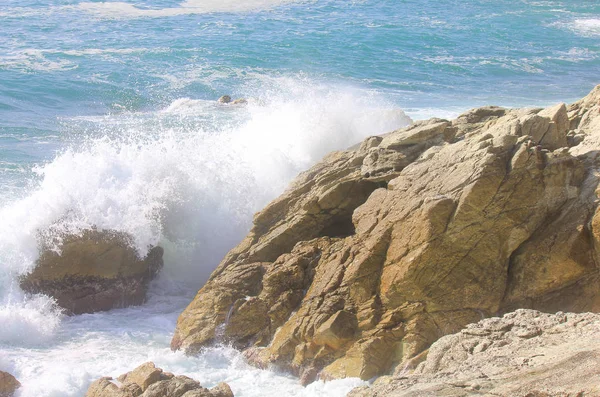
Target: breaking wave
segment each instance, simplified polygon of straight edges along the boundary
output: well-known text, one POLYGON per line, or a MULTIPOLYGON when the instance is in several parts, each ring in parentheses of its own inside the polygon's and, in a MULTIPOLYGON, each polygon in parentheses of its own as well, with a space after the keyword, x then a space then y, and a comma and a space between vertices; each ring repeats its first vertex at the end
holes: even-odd
MULTIPOLYGON (((12 322, 39 335, 35 339, 41 341, 58 328, 60 315, 51 310, 51 303, 39 301, 35 307, 20 291, 16 279, 34 266, 40 242, 64 233, 78 233, 90 227, 119 230, 131 234, 140 255, 145 255, 149 247, 159 244, 165 248, 165 267, 161 275, 165 283, 187 283, 196 288, 205 280, 227 251, 237 244, 249 230, 253 214, 282 192, 295 175, 311 166, 328 152, 349 147, 369 135, 387 132, 407 124, 410 119, 377 93, 349 87, 341 87, 295 78, 266 78, 253 87, 246 87, 248 102, 247 106, 226 105, 199 99, 181 98, 157 111, 77 118, 72 120, 74 141, 51 161, 34 169, 36 176, 29 194, 0 208, 0 253, 3 270, 0 274, 0 321, 10 313, 20 313, 21 318, 12 322)), ((19 338, 19 331, 2 329, 0 341, 12 341, 19 338)))

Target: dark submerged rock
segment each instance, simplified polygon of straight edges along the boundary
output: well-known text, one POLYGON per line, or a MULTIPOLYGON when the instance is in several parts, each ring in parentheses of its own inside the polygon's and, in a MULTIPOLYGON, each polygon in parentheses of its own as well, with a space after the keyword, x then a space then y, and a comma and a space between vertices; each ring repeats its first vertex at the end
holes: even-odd
POLYGON ((69 314, 90 313, 141 304, 145 302, 149 282, 156 276, 163 265, 163 248, 154 246, 144 259, 140 259, 132 246, 130 236, 122 232, 89 230, 79 235, 64 236, 60 254, 47 248, 43 248, 34 270, 21 279, 21 288, 28 293, 41 293, 54 297, 59 305, 69 314))

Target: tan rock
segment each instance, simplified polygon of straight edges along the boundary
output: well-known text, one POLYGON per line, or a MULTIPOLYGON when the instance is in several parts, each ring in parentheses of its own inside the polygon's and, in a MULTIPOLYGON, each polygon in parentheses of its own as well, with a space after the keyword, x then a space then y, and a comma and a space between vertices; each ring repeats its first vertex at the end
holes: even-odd
POLYGON ((357 376, 366 379, 412 367, 435 340, 479 319, 522 306, 546 310, 599 310, 600 298, 598 262, 600 227, 597 160, 600 147, 599 89, 570 107, 559 105, 546 109, 506 109, 490 107, 472 110, 453 121, 431 119, 380 137, 371 137, 347 151, 333 153, 295 179, 286 192, 254 217, 254 226, 246 238, 228 254, 179 319, 171 347, 192 353, 215 341, 228 341, 243 349, 256 366, 276 365, 305 379, 357 376), (578 145, 567 148, 567 134, 576 128, 583 137, 578 145))
POLYGON ((163 378, 163 372, 161 368, 156 368, 154 363, 148 362, 141 365, 132 371, 125 374, 119 377, 118 380, 124 383, 132 383, 137 384, 140 388, 143 393, 150 385, 159 381, 163 378))
POLYGON ((346 311, 340 310, 334 314, 317 329, 313 337, 313 342, 318 345, 326 345, 335 350, 340 349, 343 345, 345 343, 353 339, 355 333, 357 328, 357 321, 355 315, 346 311))
POLYGON ((479 108, 472 109, 460 115, 456 120, 457 124, 474 124, 483 122, 487 121, 491 118, 496 118, 504 116, 507 110, 501 107, 493 106, 487 106, 479 108))
POLYGON ((104 377, 97 380, 91 384, 86 394, 86 397, 180 397, 233 397, 233 394, 229 386, 225 383, 221 383, 210 390, 201 386, 200 383, 186 376, 175 376, 171 373, 163 372, 162 368, 157 368, 154 363, 148 362, 141 365, 132 371, 118 377, 117 382, 108 377, 104 377))
POLYGON ((426 142, 439 137, 443 137, 443 135, 450 123, 448 121, 433 119, 427 121, 417 122, 409 127, 394 132, 385 136, 379 145, 379 147, 392 150, 421 143, 426 142))
POLYGON ((6 372, 0 371, 0 397, 12 397, 18 388, 22 387, 21 386, 20 382, 12 375, 6 372))
POLYGON ((139 387, 133 387, 126 385, 120 388, 110 377, 103 377, 93 382, 86 393, 85 397, 137 397, 143 393, 139 387))
POLYGON ((227 383, 221 382, 216 386, 209 390, 211 392, 213 397, 234 397, 234 395, 230 387, 227 383))
POLYGON ((152 248, 144 259, 140 259, 132 245, 131 239, 127 234, 111 231, 86 230, 80 235, 63 236, 60 253, 48 248, 43 249, 33 271, 22 278, 20 287, 27 292, 47 294, 55 298, 58 304, 70 314, 88 313, 141 304, 145 301, 148 284, 156 275, 163 265, 163 250, 160 246, 152 248))
POLYGON ((160 380, 151 384, 141 396, 144 397, 180 397, 190 391, 204 393, 207 397, 212 396, 207 389, 201 387, 200 383, 188 377, 180 375, 167 380, 160 380))
MULTIPOLYGON (((570 128, 570 121, 568 115, 566 104, 563 103, 547 108, 537 114, 541 116, 550 118, 552 122, 554 122, 556 126, 557 136, 562 137, 558 139, 562 139, 566 135, 570 128)), ((563 145, 558 147, 565 147, 563 145)), ((566 143, 564 140, 562 143, 566 143)))
POLYGON ((600 349, 596 342, 600 334, 600 315, 588 313, 580 314, 567 313, 545 314, 530 310, 519 310, 497 318, 490 318, 468 326, 461 332, 443 337, 432 345, 425 360, 412 372, 404 372, 369 387, 356 389, 348 395, 354 397, 388 396, 392 397, 493 395, 502 397, 525 396, 600 396, 600 373, 596 370, 600 364, 600 349))

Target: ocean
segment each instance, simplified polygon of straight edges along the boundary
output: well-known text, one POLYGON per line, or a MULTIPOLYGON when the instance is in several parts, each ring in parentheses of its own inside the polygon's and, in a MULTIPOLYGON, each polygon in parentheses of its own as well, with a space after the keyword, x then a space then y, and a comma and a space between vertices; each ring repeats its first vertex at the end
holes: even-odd
POLYGON ((314 383, 305 388, 294 377, 274 371, 256 369, 246 364, 240 354, 228 346, 215 346, 192 358, 168 349, 177 317, 228 250, 235 246, 250 229, 253 214, 280 194, 296 174, 310 167, 330 151, 348 148, 367 136, 389 132, 414 120, 434 117, 450 118, 478 105, 543 106, 579 99, 600 83, 600 2, 585 0, 555 1, 511 0, 355 0, 185 0, 83 1, 79 0, 0 0, 0 370, 11 372, 23 383, 19 397, 83 396, 90 382, 101 376, 117 376, 148 360, 170 372, 191 376, 207 387, 228 381, 236 396, 342 396, 363 381, 351 379, 314 383), (148 302, 142 306, 70 317, 62 315, 48 296, 26 296, 18 286, 18 277, 33 268, 41 241, 57 233, 77 233, 92 226, 131 233, 140 256, 157 243, 165 248, 165 268, 151 286, 148 302), (215 102, 222 95, 248 99, 247 105, 226 105, 215 102))

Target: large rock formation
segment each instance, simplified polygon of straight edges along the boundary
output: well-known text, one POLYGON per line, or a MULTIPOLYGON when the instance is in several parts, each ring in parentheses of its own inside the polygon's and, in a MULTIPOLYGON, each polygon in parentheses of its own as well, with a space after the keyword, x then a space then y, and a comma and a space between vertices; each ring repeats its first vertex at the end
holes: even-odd
POLYGON ((485 395, 503 397, 543 397, 600 396, 600 346, 598 342, 600 335, 600 315, 591 313, 577 314, 560 312, 555 315, 545 314, 536 311, 519 309, 500 318, 492 318, 470 325, 459 333, 443 337, 432 345, 426 359, 410 375, 400 371, 393 377, 383 377, 377 380, 374 386, 355 389, 348 397, 409 397, 485 395))
POLYGON ((27 292, 47 294, 55 298, 58 304, 70 314, 88 313, 141 304, 145 301, 148 284, 156 275, 163 265, 162 257, 163 251, 161 247, 153 247, 145 258, 140 260, 128 234, 110 231, 86 230, 80 235, 70 235, 63 238, 60 253, 44 247, 34 270, 21 280, 21 288, 27 292))
POLYGON ((0 397, 12 397, 18 388, 22 387, 21 386, 20 382, 12 375, 6 372, 0 371, 0 397))
POLYGON ((368 379, 408 365, 436 340, 477 320, 521 307, 552 311, 600 311, 599 255, 600 251, 600 215, 597 211, 598 197, 600 134, 600 86, 582 100, 569 106, 562 104, 545 109, 507 109, 489 107, 472 110, 451 121, 431 119, 383 136, 367 138, 358 148, 330 154, 321 162, 298 177, 284 194, 255 216, 253 230, 237 247, 230 251, 179 319, 171 347, 192 353, 215 341, 229 342, 243 349, 250 360, 258 365, 272 364, 299 374, 307 383, 314 378, 358 377, 368 379))
POLYGON ((97 380, 90 385, 85 397, 234 397, 230 387, 225 383, 221 383, 210 390, 201 386, 200 383, 188 377, 182 375, 176 376, 170 373, 165 372, 160 368, 155 367, 155 363, 148 362, 141 365, 132 371, 122 375, 115 380, 109 377, 104 377, 97 380))

